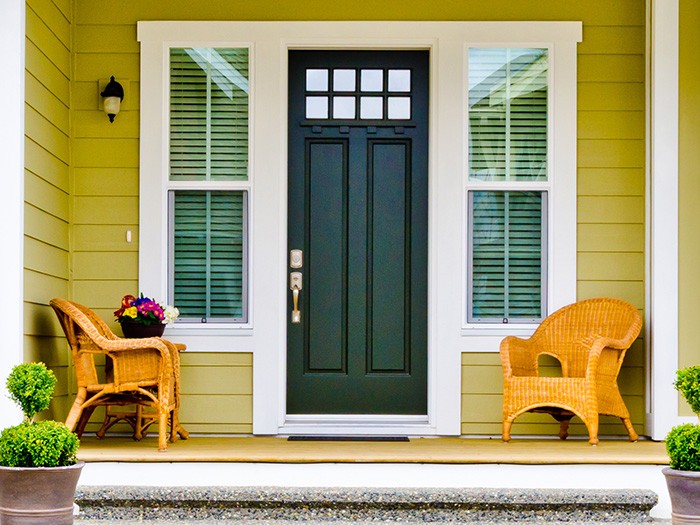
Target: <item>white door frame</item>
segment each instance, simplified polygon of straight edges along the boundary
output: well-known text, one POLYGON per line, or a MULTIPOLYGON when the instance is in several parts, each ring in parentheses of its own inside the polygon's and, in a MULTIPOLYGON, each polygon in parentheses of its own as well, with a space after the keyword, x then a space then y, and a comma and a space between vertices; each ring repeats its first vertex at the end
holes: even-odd
MULTIPOLYGON (((282 43, 281 77, 286 87, 288 75, 288 54, 290 50, 359 49, 372 50, 421 49, 430 52, 430 69, 429 89, 431 96, 428 123, 429 128, 428 151, 428 204, 429 216, 428 235, 429 243, 428 266, 428 313, 427 362, 428 414, 423 416, 403 415, 354 415, 336 414, 312 415, 286 414, 286 334, 287 324, 286 295, 284 302, 284 320, 285 351, 280 353, 280 367, 285 373, 280 392, 280 405, 282 420, 277 433, 281 434, 368 435, 433 435, 437 433, 436 425, 431 416, 434 410, 430 405, 436 394, 437 374, 435 367, 435 320, 434 315, 436 303, 434 265, 435 258, 434 241, 434 231, 436 202, 435 197, 436 161, 434 151, 437 143, 436 126, 436 105, 433 98, 437 92, 436 53, 437 42, 435 38, 387 38, 385 33, 372 31, 372 36, 352 36, 348 33, 331 39, 310 38, 306 37, 285 39, 282 43)), ((282 215, 286 233, 287 223, 287 168, 288 120, 283 118, 284 129, 280 131, 285 143, 283 156, 285 160, 284 193, 285 198, 282 215)), ((288 101, 286 91, 281 104, 284 116, 288 114, 288 101)), ((287 271, 285 266, 285 285, 287 281, 287 271)), ((287 256, 285 243, 285 261, 287 256)))

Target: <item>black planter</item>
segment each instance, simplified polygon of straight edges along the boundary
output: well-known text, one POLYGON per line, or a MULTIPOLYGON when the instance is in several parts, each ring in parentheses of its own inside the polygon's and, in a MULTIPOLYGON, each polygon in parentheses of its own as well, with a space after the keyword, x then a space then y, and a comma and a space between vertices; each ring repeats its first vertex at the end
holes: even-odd
POLYGON ((84 463, 80 462, 75 465, 64 467, 37 467, 29 468, 0 466, 0 524, 5 525, 34 525, 38 524, 65 525, 73 525, 73 505, 75 489, 84 463))
POLYGON ((150 325, 147 326, 136 322, 131 322, 125 321, 121 323, 122 330, 126 338, 137 338, 160 337, 164 334, 165 325, 161 323, 150 325))

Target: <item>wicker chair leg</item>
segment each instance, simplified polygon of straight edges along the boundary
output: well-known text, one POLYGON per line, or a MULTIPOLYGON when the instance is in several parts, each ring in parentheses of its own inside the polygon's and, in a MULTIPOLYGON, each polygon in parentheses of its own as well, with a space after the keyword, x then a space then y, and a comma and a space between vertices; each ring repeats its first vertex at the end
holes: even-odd
POLYGON ((165 409, 159 408, 158 420, 159 430, 159 436, 158 440, 159 446, 159 451, 166 451, 167 449, 168 436, 167 435, 168 413, 165 409))
POLYGON ((560 425, 559 436, 561 440, 565 440, 568 436, 568 427, 569 429, 570 418, 568 418, 560 421, 560 425))
POLYGON ((621 418, 623 423, 625 426, 629 435, 629 438, 631 442, 635 442, 637 441, 639 437, 637 433, 635 431, 632 425, 630 418, 621 418))
POLYGON ((82 413, 82 407, 87 397, 87 393, 84 389, 80 389, 77 394, 74 402, 69 413, 65 423, 68 428, 73 431, 75 428, 79 420, 82 413))
POLYGON ((80 438, 81 437, 90 418, 96 407, 94 406, 90 406, 83 410, 77 423, 75 430, 76 435, 80 438))
POLYGON ((510 431, 513 421, 513 420, 508 418, 504 418, 503 422, 502 439, 505 443, 506 442, 510 441, 511 437, 510 431))
POLYGON ((135 410, 136 411, 133 438, 136 441, 141 441, 145 434, 143 426, 143 406, 139 405, 136 405, 135 410))
POLYGON ((561 413, 557 412, 552 412, 551 414, 554 419, 560 424, 559 437, 561 440, 565 440, 569 435, 568 430, 570 422, 573 416, 573 413, 566 411, 561 411, 561 413))
POLYGON ((169 425, 170 427, 169 440, 172 444, 177 441, 179 437, 177 432, 176 411, 177 410, 173 410, 169 416, 169 425))
POLYGON ((179 422, 179 420, 178 419, 177 428, 177 432, 181 439, 186 440, 189 438, 189 434, 179 422))
POLYGON ((598 434, 598 414, 596 413, 590 416, 586 421, 584 421, 589 432, 589 443, 594 446, 599 443, 598 434))

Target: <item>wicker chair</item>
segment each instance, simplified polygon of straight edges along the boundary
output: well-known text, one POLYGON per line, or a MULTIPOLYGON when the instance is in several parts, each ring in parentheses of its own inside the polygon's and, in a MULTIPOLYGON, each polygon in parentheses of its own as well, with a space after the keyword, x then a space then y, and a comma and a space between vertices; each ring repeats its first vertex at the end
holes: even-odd
POLYGON ((543 412, 552 415, 560 424, 560 439, 566 439, 570 420, 575 414, 582 419, 589 432, 589 444, 598 444, 599 414, 620 417, 632 441, 639 439, 631 424, 629 412, 618 389, 617 379, 626 351, 638 336, 642 325, 641 316, 635 307, 621 299, 597 298, 582 301, 562 308, 545 319, 531 337, 526 340, 511 336, 504 338, 499 349, 504 376, 503 426, 503 441, 509 441, 512 422, 524 412, 543 412), (561 363, 562 377, 539 377, 538 358, 543 354, 555 357, 561 363))
MULTIPOLYGON (((167 449, 167 427, 170 422, 170 441, 174 442, 179 436, 186 440, 188 434, 180 424, 178 419, 179 397, 179 353, 175 344, 161 338, 127 339, 117 337, 102 320, 89 308, 63 299, 55 298, 50 301, 64 331, 72 351, 78 390, 76 398, 66 420, 66 425, 81 436, 90 417, 97 406, 108 407, 134 405, 138 407, 136 414, 142 415, 141 407, 152 407, 159 430, 158 448, 162 451, 167 449), (99 378, 95 360, 97 355, 105 355, 106 371, 103 378, 99 378)), ((139 417, 134 423, 135 432, 139 434, 143 428, 139 417)), ((104 424, 98 435, 106 430, 104 424)), ((105 425, 112 424, 107 417, 105 425)))

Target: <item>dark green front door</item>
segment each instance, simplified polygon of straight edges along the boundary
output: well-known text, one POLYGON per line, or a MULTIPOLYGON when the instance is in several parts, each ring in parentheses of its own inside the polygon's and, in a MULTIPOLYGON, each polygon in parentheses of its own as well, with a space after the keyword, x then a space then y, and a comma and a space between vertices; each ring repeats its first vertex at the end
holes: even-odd
POLYGON ((429 55, 427 51, 290 51, 289 55, 288 250, 302 250, 301 260, 289 261, 289 273, 300 272, 303 283, 298 296, 299 322, 292 322, 293 294, 289 291, 288 311, 287 414, 427 414, 428 91, 429 77, 429 55))

